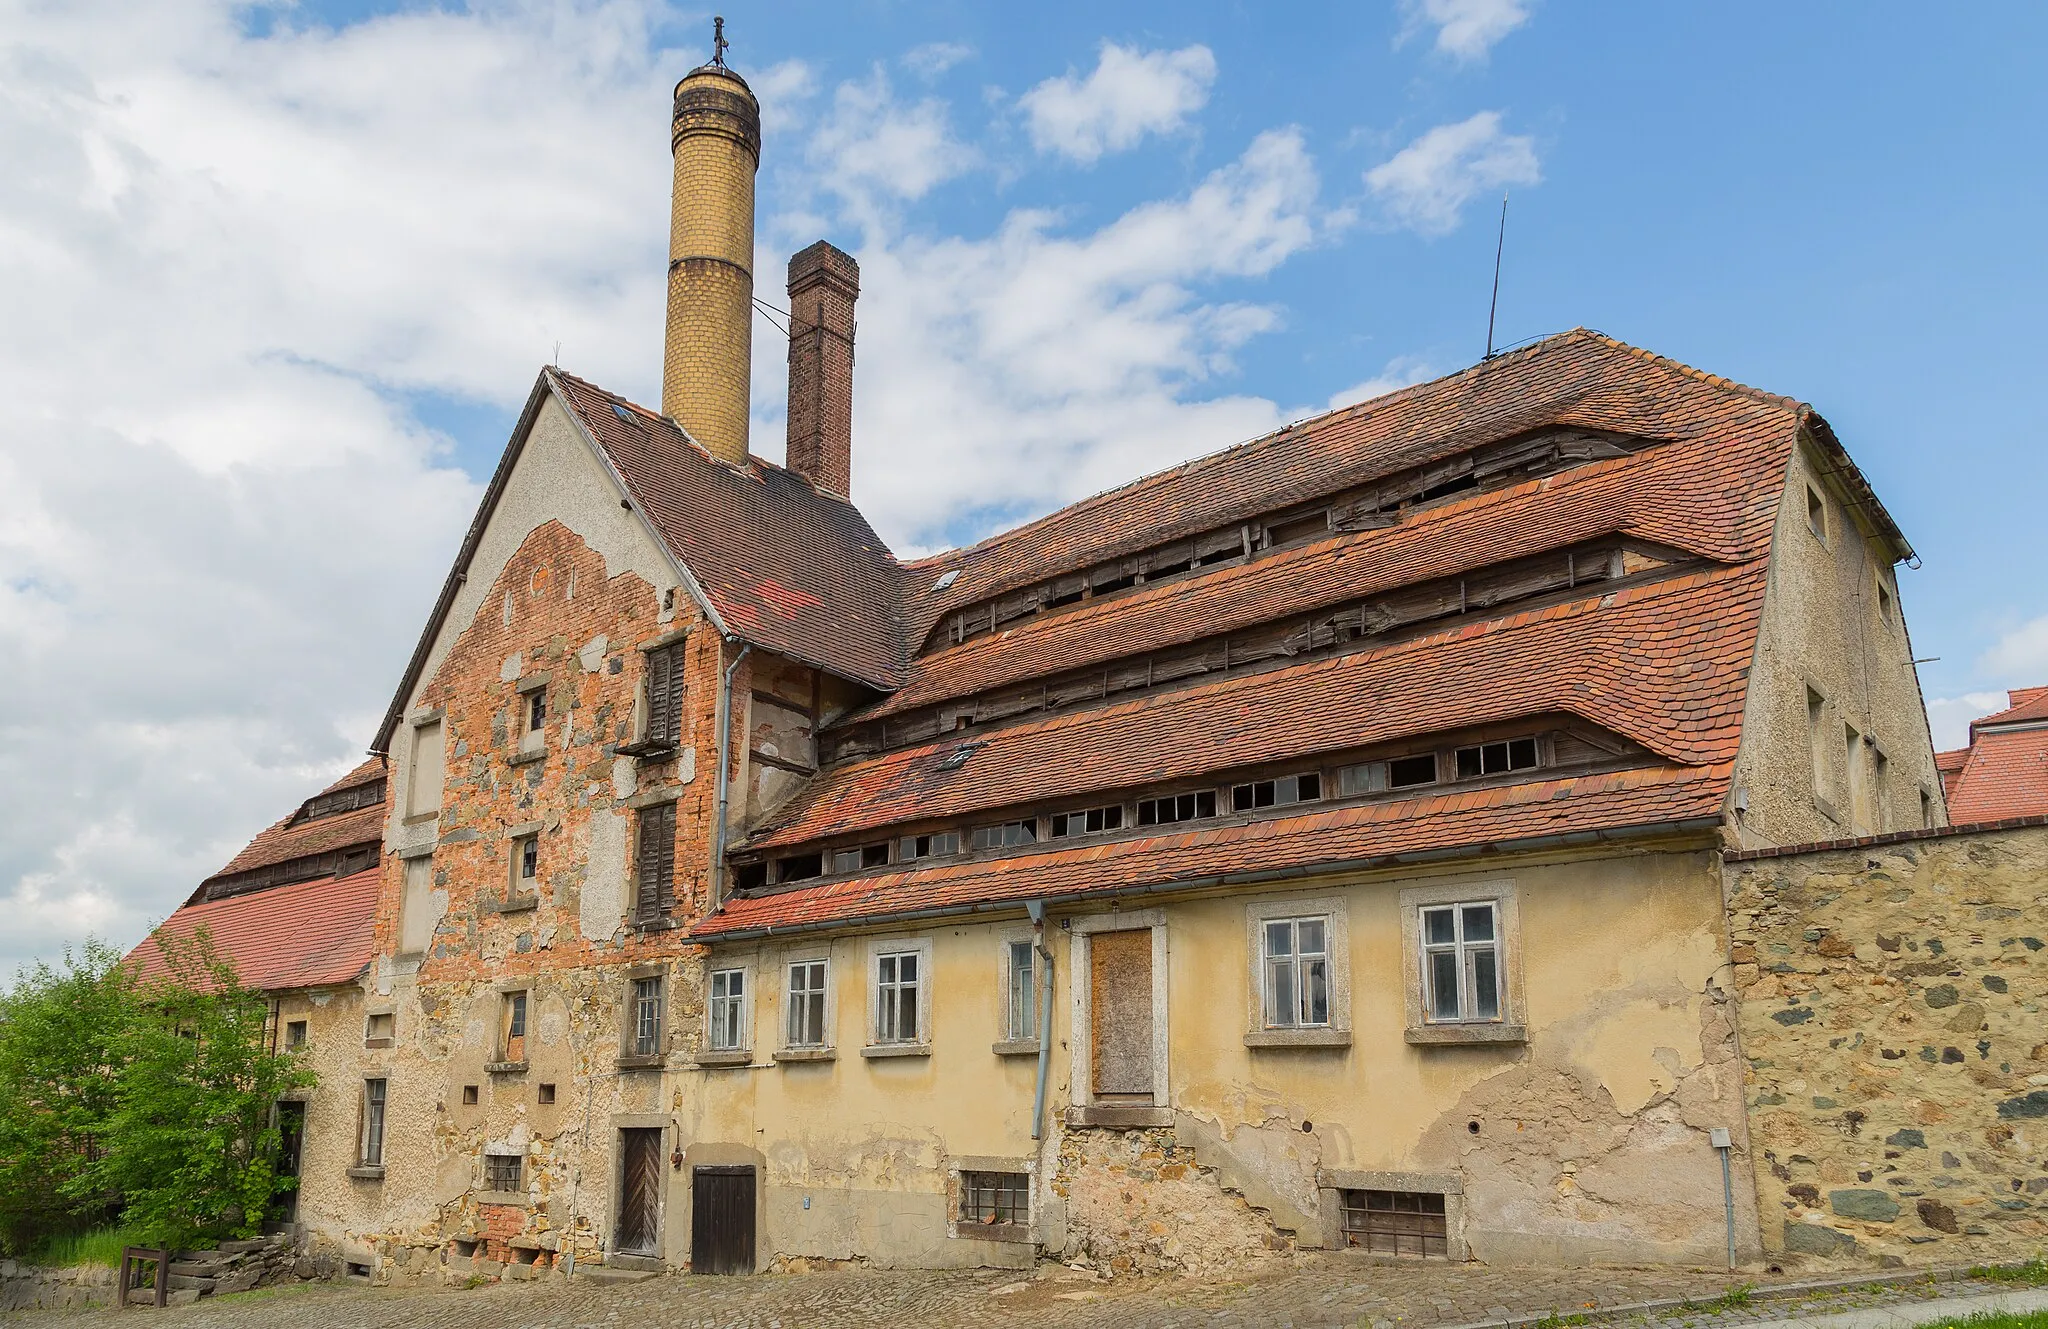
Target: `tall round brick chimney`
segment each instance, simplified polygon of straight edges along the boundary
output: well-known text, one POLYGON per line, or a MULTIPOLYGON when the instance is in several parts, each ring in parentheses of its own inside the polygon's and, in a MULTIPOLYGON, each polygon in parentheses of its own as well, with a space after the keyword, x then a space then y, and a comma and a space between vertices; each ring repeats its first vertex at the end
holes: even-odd
POLYGON ((759 104, 744 80, 718 60, 693 70, 676 86, 672 118, 673 188, 662 408, 714 456, 738 464, 748 456, 749 391, 753 287, 754 191, 761 142, 759 104))

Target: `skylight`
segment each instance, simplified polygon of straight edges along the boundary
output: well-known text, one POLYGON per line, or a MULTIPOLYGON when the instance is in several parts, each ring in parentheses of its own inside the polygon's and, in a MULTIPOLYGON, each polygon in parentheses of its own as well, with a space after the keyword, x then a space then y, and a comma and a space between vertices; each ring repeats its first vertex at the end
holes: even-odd
POLYGON ((630 421, 634 419, 633 412, 623 404, 615 402, 610 405, 616 416, 623 420, 630 421))
POLYGON ((930 589, 930 593, 934 594, 945 591, 956 582, 960 574, 959 569, 951 569, 940 576, 930 589))
POLYGON ((950 771, 959 769, 965 765, 982 744, 978 743, 966 743, 958 746, 939 762, 938 770, 950 771))

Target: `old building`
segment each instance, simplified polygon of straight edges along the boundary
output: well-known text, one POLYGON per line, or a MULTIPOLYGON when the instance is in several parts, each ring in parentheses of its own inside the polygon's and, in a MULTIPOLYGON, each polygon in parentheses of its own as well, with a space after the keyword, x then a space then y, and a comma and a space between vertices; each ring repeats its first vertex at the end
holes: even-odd
POLYGON ((1734 1151, 1739 1246, 1762 1247, 1721 864, 1724 854, 1942 825, 1945 807, 1892 569, 1911 549, 1818 413, 1581 329, 1146 477, 960 551, 900 562, 852 505, 855 260, 823 242, 791 259, 787 466, 750 455, 746 412, 759 106, 741 78, 714 62, 677 86, 667 348, 659 412, 552 367, 542 370, 372 746, 388 769, 373 958, 319 1062, 332 1113, 309 1118, 303 1220, 315 1237, 378 1278, 532 1272, 577 1261, 706 1272, 852 1260, 904 1266, 1023 1264, 1045 1251, 1114 1268, 1198 1268, 1262 1251, 1327 1245, 1422 1259, 1706 1261, 1726 1247, 1722 1153, 1734 1151))
POLYGON ((1979 823, 2018 817, 2048 815, 2048 686, 2010 690, 2007 708, 1971 722, 1967 747, 1936 754, 1952 818, 1958 823, 1979 823))

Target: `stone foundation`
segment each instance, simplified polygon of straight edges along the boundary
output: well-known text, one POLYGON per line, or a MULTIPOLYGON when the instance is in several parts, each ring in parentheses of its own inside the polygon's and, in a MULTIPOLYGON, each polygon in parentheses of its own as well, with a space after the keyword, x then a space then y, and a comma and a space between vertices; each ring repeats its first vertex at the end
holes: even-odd
POLYGON ((1066 1239, 1062 1259, 1088 1263, 1104 1274, 1175 1272, 1204 1273, 1231 1269, 1249 1258, 1290 1250, 1292 1245, 1257 1208, 1223 1188, 1215 1171, 1198 1164, 1194 1148, 1177 1143, 1173 1127, 1144 1129, 1069 1129, 1059 1141, 1058 1168, 1050 1187, 1065 1207, 1066 1239))

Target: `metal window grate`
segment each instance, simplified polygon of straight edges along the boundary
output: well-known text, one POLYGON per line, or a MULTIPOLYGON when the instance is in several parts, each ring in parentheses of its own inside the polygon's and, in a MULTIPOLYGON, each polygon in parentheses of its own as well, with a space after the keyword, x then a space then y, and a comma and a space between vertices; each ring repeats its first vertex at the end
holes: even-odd
POLYGON ((1448 1234, 1446 1203, 1443 1194, 1366 1190, 1344 1190, 1342 1194, 1342 1230, 1347 1245, 1375 1253, 1417 1257, 1448 1257, 1448 1234))
POLYGON ((485 1156, 486 1189, 492 1192, 505 1193, 517 1193, 521 1188, 523 1158, 517 1155, 490 1154, 485 1156))
POLYGON ((1023 1173, 963 1172, 961 1179, 961 1222, 988 1225, 1004 1224, 1025 1224, 1029 1222, 1030 1177, 1023 1173))

